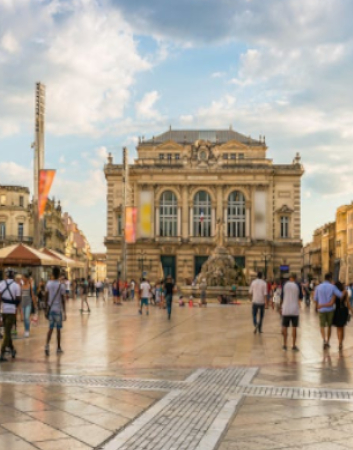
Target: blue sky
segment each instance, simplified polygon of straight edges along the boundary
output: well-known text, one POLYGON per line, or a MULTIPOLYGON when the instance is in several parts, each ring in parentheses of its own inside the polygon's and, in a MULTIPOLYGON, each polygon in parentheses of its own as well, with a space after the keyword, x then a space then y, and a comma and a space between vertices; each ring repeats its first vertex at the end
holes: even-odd
POLYGON ((353 179, 350 165, 353 133, 353 57, 353 41, 350 19, 353 15, 353 4, 343 0, 149 0, 1 0, 0 8, 0 183, 32 185, 32 159, 34 88, 36 80, 47 85, 46 140, 46 167, 58 169, 52 192, 86 234, 94 251, 103 251, 106 211, 105 199, 106 189, 102 169, 107 152, 111 151, 117 163, 121 158, 121 147, 127 144, 132 154, 139 134, 148 137, 164 131, 171 125, 175 128, 227 128, 231 123, 236 131, 255 137, 265 135, 269 148, 268 155, 279 163, 291 162, 296 152, 300 151, 306 172, 302 184, 302 233, 304 241, 308 241, 314 228, 333 219, 336 206, 353 201, 353 179))

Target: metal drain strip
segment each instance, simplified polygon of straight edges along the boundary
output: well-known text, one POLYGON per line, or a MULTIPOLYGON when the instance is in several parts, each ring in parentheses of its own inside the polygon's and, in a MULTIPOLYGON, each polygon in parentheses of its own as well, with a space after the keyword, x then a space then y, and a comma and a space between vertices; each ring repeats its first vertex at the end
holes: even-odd
POLYGON ((61 375, 37 374, 27 374, 12 372, 8 372, 4 373, 0 373, 0 383, 22 384, 61 385, 67 386, 90 387, 94 388, 96 387, 118 389, 145 390, 164 391, 170 391, 174 389, 183 389, 187 383, 183 381, 154 380, 146 379, 120 379, 113 377, 95 376, 97 377, 89 376, 61 375))

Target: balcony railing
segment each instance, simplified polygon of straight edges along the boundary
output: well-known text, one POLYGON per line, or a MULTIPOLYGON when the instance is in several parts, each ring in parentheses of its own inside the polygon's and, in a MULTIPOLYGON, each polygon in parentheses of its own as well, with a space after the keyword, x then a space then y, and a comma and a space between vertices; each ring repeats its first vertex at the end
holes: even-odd
POLYGON ((33 242, 33 238, 32 236, 12 235, 0 235, 0 243, 5 244, 13 243, 17 243, 19 242, 31 244, 33 242))

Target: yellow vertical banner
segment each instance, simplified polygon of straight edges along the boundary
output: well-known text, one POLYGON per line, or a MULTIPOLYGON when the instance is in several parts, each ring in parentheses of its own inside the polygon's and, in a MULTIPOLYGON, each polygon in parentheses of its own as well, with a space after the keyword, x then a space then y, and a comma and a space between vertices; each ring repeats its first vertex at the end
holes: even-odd
POLYGON ((135 243, 136 241, 136 224, 137 212, 137 208, 133 207, 126 207, 125 212, 125 239, 126 243, 135 243))
POLYGON ((152 192, 148 191, 140 191, 140 207, 139 211, 140 211, 139 217, 140 227, 140 237, 147 238, 152 237, 152 192))
POLYGON ((43 170, 43 169, 39 171, 39 175, 38 198, 38 209, 39 219, 43 216, 47 202, 48 196, 55 176, 56 170, 43 170))

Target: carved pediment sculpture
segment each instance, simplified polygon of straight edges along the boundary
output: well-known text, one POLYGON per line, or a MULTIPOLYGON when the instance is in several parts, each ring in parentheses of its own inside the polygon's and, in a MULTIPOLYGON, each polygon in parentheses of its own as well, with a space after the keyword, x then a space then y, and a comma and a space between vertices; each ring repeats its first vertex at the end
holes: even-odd
POLYGON ((290 214, 294 212, 294 210, 289 207, 285 204, 280 207, 280 208, 276 210, 276 213, 285 214, 290 214))

